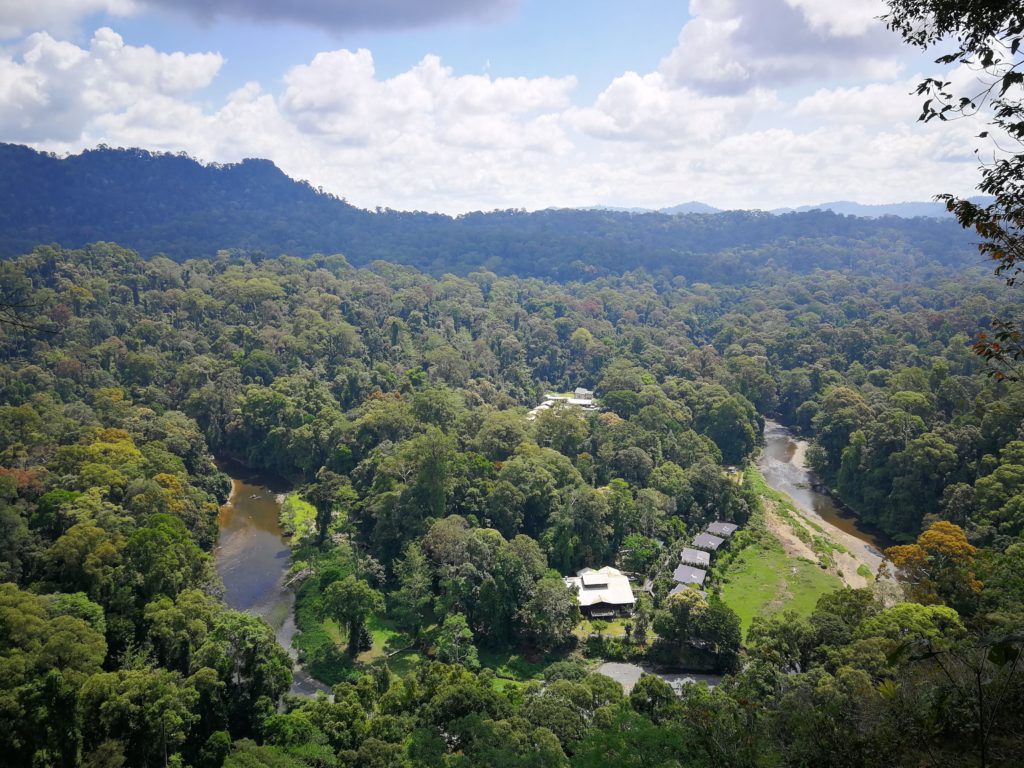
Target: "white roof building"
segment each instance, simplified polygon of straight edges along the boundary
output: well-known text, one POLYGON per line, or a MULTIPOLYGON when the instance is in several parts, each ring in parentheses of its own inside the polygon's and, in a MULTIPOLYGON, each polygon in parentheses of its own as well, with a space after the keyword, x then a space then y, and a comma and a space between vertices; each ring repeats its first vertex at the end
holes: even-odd
POLYGON ((628 578, 618 570, 608 565, 598 570, 587 568, 578 571, 576 576, 563 579, 567 585, 575 590, 581 609, 591 615, 611 614, 622 611, 631 611, 635 605, 635 599, 628 578))
POLYGON ((529 411, 526 419, 533 422, 545 410, 556 408, 563 408, 567 406, 573 409, 590 412, 599 410, 599 406, 595 402, 591 391, 579 388, 571 395, 552 393, 545 393, 543 402, 529 411))

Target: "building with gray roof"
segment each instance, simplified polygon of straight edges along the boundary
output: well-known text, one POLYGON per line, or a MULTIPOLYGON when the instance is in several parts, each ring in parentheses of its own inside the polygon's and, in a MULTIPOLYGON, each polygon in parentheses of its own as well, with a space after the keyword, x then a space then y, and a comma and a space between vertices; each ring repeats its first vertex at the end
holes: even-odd
POLYGON ((710 553, 689 547, 684 547, 680 555, 680 561, 685 564, 707 568, 710 564, 710 553))
POLYGON ((724 539, 708 533, 701 533, 696 536, 691 543, 693 548, 704 550, 711 552, 717 552, 720 547, 725 543, 724 539))
POLYGON ((706 531, 710 534, 724 538, 729 538, 738 528, 737 524, 721 521, 717 521, 708 525, 706 531))
POLYGON ((673 578, 677 583, 684 584, 691 584, 697 586, 702 586, 706 578, 707 571, 687 565, 680 564, 673 573, 673 578))

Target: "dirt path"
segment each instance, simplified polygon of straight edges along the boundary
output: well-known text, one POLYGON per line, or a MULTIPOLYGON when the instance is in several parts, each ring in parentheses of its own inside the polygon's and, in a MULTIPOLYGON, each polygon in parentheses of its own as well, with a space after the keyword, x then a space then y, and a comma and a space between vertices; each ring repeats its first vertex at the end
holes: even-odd
POLYGON ((798 537, 787 521, 783 520, 776 511, 775 502, 769 499, 763 499, 765 524, 768 529, 779 541, 788 556, 802 558, 816 562, 818 557, 814 550, 798 537))
MULTIPOLYGON (((833 506, 832 501, 809 487, 812 477, 806 466, 807 442, 794 438, 785 428, 771 421, 765 429, 766 447, 757 463, 769 487, 786 498, 788 509, 778 509, 772 499, 765 499, 766 508, 770 505, 776 519, 770 527, 788 552, 795 546, 786 540, 797 539, 804 549, 824 551, 820 539, 830 541, 834 547, 829 556, 833 566, 828 569, 852 587, 866 586, 876 577, 882 560, 882 555, 877 545, 840 527, 832 519, 819 514, 819 501, 827 509, 833 506), (816 545, 807 543, 815 538, 820 542, 816 545), (781 535, 778 529, 780 525, 786 529, 781 535)), ((812 559, 819 559, 816 553, 812 559)))
POLYGON ((819 560, 819 554, 793 529, 793 525, 800 525, 806 536, 824 536, 847 551, 832 550, 833 564, 827 569, 851 588, 867 587, 871 582, 860 566, 865 565, 873 575, 877 573, 878 565, 871 560, 878 560, 867 547, 854 545, 863 543, 840 530, 828 525, 826 521, 816 518, 812 522, 794 505, 798 518, 784 517, 778 513, 776 502, 764 497, 764 519, 767 528, 778 540, 788 556, 802 558, 815 562, 819 560))

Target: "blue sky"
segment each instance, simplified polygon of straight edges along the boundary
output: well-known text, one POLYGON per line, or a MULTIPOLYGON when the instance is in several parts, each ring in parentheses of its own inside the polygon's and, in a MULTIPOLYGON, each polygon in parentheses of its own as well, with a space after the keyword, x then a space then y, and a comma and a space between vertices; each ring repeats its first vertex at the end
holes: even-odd
POLYGON ((0 3, 0 139, 58 152, 75 152, 101 143, 187 153, 207 161, 232 162, 251 156, 268 157, 284 170, 362 205, 457 212, 490 208, 605 205, 659 207, 696 199, 721 207, 771 208, 845 199, 876 203, 927 199, 939 192, 970 193, 977 179, 974 124, 921 126, 913 84, 934 69, 930 58, 907 48, 876 19, 886 9, 883 0, 652 0, 643 3, 515 0, 291 0, 9 0, 0 3))
POLYGON ((578 96, 593 99, 617 75, 627 70, 652 71, 667 50, 671 49, 683 24, 690 19, 684 1, 648 0, 639 13, 634 4, 604 0, 568 0, 541 2, 530 0, 487 22, 460 20, 420 28, 392 30, 331 30, 296 24, 271 25, 228 18, 204 23, 182 13, 163 11, 119 19, 105 13, 93 14, 81 28, 89 30, 112 25, 131 45, 151 45, 160 50, 216 50, 227 58, 216 86, 225 93, 255 78, 271 87, 291 65, 309 60, 318 52, 340 47, 372 50, 379 74, 387 78, 408 70, 430 52, 460 73, 512 77, 527 77, 576 75, 579 81, 578 96))

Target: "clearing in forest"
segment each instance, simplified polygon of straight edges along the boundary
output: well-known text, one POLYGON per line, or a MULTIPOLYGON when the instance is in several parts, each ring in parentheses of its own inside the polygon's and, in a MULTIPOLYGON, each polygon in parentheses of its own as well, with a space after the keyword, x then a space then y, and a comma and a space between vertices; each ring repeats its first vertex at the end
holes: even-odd
POLYGON ((752 516, 743 534, 733 545, 743 547, 718 565, 718 579, 721 586, 721 597, 739 616, 745 634, 755 616, 772 614, 784 610, 792 610, 802 615, 810 615, 821 595, 845 586, 843 580, 829 568, 823 568, 821 556, 811 542, 794 530, 788 516, 780 515, 772 499, 760 496, 761 506, 752 516))

